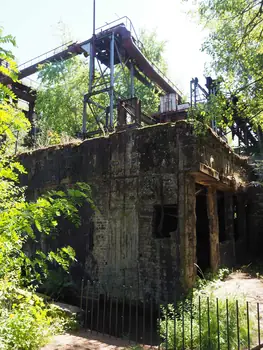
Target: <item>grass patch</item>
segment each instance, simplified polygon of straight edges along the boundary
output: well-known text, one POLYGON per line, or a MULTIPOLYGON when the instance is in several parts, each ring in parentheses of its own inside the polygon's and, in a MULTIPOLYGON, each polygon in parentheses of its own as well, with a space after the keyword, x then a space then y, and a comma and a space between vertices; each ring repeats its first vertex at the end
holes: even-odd
POLYGON ((163 346, 172 349, 175 347, 181 349, 200 349, 204 350, 221 348, 221 350, 234 349, 240 348, 244 348, 248 347, 248 342, 252 346, 255 339, 257 324, 256 309, 250 310, 247 314, 247 307, 249 307, 242 295, 224 295, 224 297, 216 297, 215 291, 219 285, 231 272, 229 269, 224 268, 219 270, 216 274, 209 274, 203 275, 203 278, 199 278, 195 287, 185 300, 179 302, 175 305, 169 305, 162 309, 163 316, 160 322, 160 332, 163 339, 166 339, 163 346), (249 318, 249 327, 250 331, 248 333, 248 316, 249 318))

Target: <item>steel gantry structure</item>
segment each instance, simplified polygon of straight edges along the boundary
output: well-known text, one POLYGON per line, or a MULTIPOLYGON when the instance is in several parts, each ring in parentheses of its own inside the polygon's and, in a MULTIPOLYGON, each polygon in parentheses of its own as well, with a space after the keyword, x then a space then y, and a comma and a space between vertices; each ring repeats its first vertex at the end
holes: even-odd
MULTIPOLYGON (((235 95, 231 98, 228 98, 228 103, 232 105, 234 109, 233 118, 233 123, 229 127, 230 131, 232 134, 232 138, 237 137, 238 141, 238 151, 240 151, 243 144, 247 152, 255 152, 255 150, 259 149, 261 143, 263 139, 263 133, 261 127, 259 126, 257 131, 255 131, 252 124, 250 119, 245 116, 241 115, 235 107, 238 99, 235 95)), ((214 80, 210 77, 206 77, 206 83, 204 87, 199 84, 198 78, 192 79, 190 83, 190 103, 191 107, 195 108, 198 104, 207 103, 210 95, 216 95, 219 90, 220 86, 218 81, 214 80)), ((228 132, 217 126, 215 119, 211 121, 211 126, 222 138, 226 140, 226 136, 228 132)), ((227 118, 223 114, 221 117, 224 122, 228 124, 227 118)))
MULTIPOLYGON (((77 55, 84 54, 85 57, 89 57, 89 83, 83 99, 82 132, 83 137, 87 136, 87 107, 91 112, 98 124, 103 126, 104 130, 114 130, 115 109, 120 100, 131 99, 131 104, 125 107, 128 114, 140 115, 140 120, 147 124, 157 123, 156 119, 147 116, 136 110, 134 80, 137 79, 146 86, 157 91, 164 95, 175 94, 177 106, 182 102, 182 93, 160 70, 154 63, 150 62, 144 54, 144 48, 137 35, 130 19, 125 16, 95 30, 95 20, 93 20, 93 34, 91 38, 82 42, 70 42, 33 59, 19 66, 18 82, 12 82, 10 78, 0 74, 0 83, 10 84, 13 91, 19 98, 29 103, 28 119, 32 122, 36 95, 35 89, 24 83, 24 79, 38 72, 39 66, 69 59, 77 55), (126 84, 129 88, 126 96, 120 96, 116 88, 119 78, 126 79, 126 84), (98 98, 100 95, 104 95, 102 104, 98 98), (129 71, 129 77, 126 76, 129 71)), ((262 129, 255 133, 248 119, 236 116, 230 129, 246 147, 257 146, 259 139, 263 138, 262 129)), ((217 86, 214 85, 214 81, 209 77, 206 82, 206 89, 200 85, 197 78, 191 80, 190 87, 190 106, 195 108, 198 103, 205 103, 211 94, 215 94, 217 86)), ((214 121, 211 126, 217 132, 224 137, 223 131, 218 129, 214 121)))
MULTIPOLYGON (((83 133, 86 133, 86 107, 88 104, 91 110, 93 105, 101 109, 106 121, 106 127, 113 128, 114 113, 114 109, 116 102, 119 98, 133 98, 135 93, 134 90, 134 77, 150 88, 157 88, 165 94, 171 93, 175 93, 178 103, 180 103, 182 94, 180 90, 159 70, 157 66, 150 62, 143 53, 143 47, 137 36, 131 21, 128 17, 124 17, 98 29, 92 39, 82 47, 85 49, 90 56, 90 66, 89 91, 84 97, 83 128, 83 133), (119 96, 115 90, 115 83, 119 75, 124 73, 125 66, 130 71, 130 78, 128 83, 130 87, 129 96, 119 96), (105 107, 100 105, 95 101, 94 97, 102 93, 108 93, 109 97, 109 106, 105 107), (115 65, 120 65, 120 69, 117 76, 115 73, 115 65), (97 65, 99 74, 95 75, 95 65, 97 65)), ((99 117, 93 112, 94 116, 99 117)))
MULTIPOLYGON (((91 38, 82 42, 72 42, 52 50, 25 63, 19 66, 19 72, 18 77, 20 80, 37 72, 40 66, 46 64, 69 59, 73 56, 83 54, 90 59, 89 78, 89 85, 83 99, 83 121, 82 132, 85 136, 87 132, 87 106, 89 107, 95 119, 98 123, 102 121, 106 129, 112 129, 114 122, 114 110, 119 99, 128 98, 133 98, 135 94, 134 87, 134 77, 150 88, 157 88, 161 93, 165 94, 172 93, 176 94, 176 99, 179 104, 183 95, 180 90, 161 72, 155 64, 149 61, 143 53, 143 45, 139 40, 132 23, 130 19, 126 16, 121 18, 95 30, 91 38), (129 96, 118 96, 115 86, 118 81, 119 76, 124 73, 125 66, 129 70, 130 74, 129 85, 129 96), (101 105, 98 101, 96 97, 101 94, 107 95, 108 106, 101 105), (116 68, 118 64, 121 68, 116 75, 116 68), (98 109, 102 111, 99 114, 98 109)), ((8 77, 0 76, 0 82, 7 84, 12 84, 12 88, 18 97, 29 102, 32 112, 36 94, 34 90, 22 83, 12 83, 8 77)), ((149 123, 151 123, 151 118, 148 119, 149 123)), ((147 117, 145 121, 147 124, 147 117)))

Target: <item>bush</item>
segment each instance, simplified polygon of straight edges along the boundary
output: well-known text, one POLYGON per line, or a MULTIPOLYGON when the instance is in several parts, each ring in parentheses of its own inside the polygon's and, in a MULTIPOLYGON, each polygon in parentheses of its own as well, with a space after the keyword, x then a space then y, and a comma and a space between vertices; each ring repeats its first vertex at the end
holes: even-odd
POLYGON ((62 332, 70 327, 74 324, 74 320, 61 311, 60 309, 47 304, 39 297, 34 293, 22 290, 15 289, 2 282, 1 287, 0 305, 1 303, 0 320, 0 349, 7 350, 11 349, 18 350, 34 350, 47 343, 50 337, 55 334, 62 332))
MULTIPOLYGON (((33 291, 47 279, 50 264, 55 264, 68 271, 71 263, 75 260, 75 251, 70 247, 60 247, 56 251, 47 249, 46 255, 41 247, 40 240, 55 233, 61 217, 66 218, 76 226, 79 226, 81 222, 78 210, 82 204, 88 201, 90 205, 91 188, 86 184, 77 184, 73 186, 68 186, 65 192, 59 191, 52 191, 39 197, 35 202, 26 200, 25 188, 19 184, 20 177, 27 172, 13 153, 18 143, 18 134, 25 135, 30 131, 31 127, 30 123, 17 105, 10 102, 16 98, 10 88, 0 83, 0 220, 0 349, 7 349, 32 350, 37 349, 48 340, 49 336, 62 330, 70 324, 71 320, 59 311, 45 304, 33 291), (28 249, 30 245, 36 249, 28 249)), ((0 58, 7 63, 8 68, 0 66, 0 72, 9 77, 11 81, 18 81, 17 68, 10 50, 3 48, 2 45, 8 44, 15 45, 15 39, 10 35, 3 36, 3 31, 0 27, 0 58)), ((51 143, 59 142, 57 134, 49 134, 51 143)))
MULTIPOLYGON (((176 310, 171 304, 164 312, 164 318, 160 323, 160 331, 165 340, 167 337, 168 349, 174 348, 174 344, 181 349, 217 349, 220 341, 220 350, 238 349, 238 338, 237 327, 239 330, 240 347, 247 345, 248 336, 247 327, 247 314, 246 303, 241 301, 238 304, 239 328, 237 325, 237 303, 235 299, 226 300, 211 298, 205 298, 195 293, 192 301, 188 300, 178 303, 176 310)), ((256 320, 255 315, 250 314, 250 329, 256 329, 256 320)), ((251 332, 250 337, 251 344, 253 335, 251 332)))

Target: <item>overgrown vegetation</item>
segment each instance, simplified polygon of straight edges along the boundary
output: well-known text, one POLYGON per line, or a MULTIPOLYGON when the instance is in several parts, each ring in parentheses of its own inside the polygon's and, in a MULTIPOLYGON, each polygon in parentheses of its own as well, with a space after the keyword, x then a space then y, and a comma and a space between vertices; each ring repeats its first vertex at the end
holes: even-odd
POLYGON ((33 292, 25 291, 25 289, 18 289, 12 281, 1 280, 1 284, 0 289, 1 293, 0 306, 1 304, 0 327, 0 349, 13 349, 34 350, 45 344, 52 335, 62 332, 75 326, 76 322, 75 318, 68 316, 58 308, 52 305, 46 304, 43 299, 39 297, 33 292))
POLYGON ((221 350, 232 349, 237 349, 239 343, 241 348, 247 346, 249 337, 251 345, 255 337, 255 331, 257 328, 256 309, 249 312, 250 334, 248 337, 247 309, 247 304, 242 296, 233 295, 229 295, 222 297, 218 297, 215 292, 218 282, 224 280, 230 272, 228 268, 223 268, 216 274, 210 274, 200 278, 194 290, 190 292, 188 297, 184 300, 177 303, 176 306, 172 305, 163 308, 163 312, 164 316, 160 323, 160 331, 164 339, 167 339, 167 345, 169 349, 175 348, 186 349, 217 349, 219 342, 221 350))
MULTIPOLYGON (((90 186, 83 184, 78 184, 64 191, 52 191, 40 197, 34 202, 28 202, 25 197, 25 189, 19 185, 19 176, 26 172, 22 165, 11 155, 16 139, 15 135, 19 131, 27 132, 29 128, 29 122, 13 103, 15 97, 8 87, 0 85, 0 191, 1 195, 0 202, 0 349, 19 349, 32 350, 37 349, 47 341, 48 337, 70 325, 71 321, 59 310, 47 305, 44 300, 38 297, 35 292, 37 287, 48 277, 50 264, 55 264, 67 271, 71 262, 75 260, 75 254, 71 247, 66 246, 54 251, 50 250, 46 252, 41 248, 38 236, 43 238, 47 235, 52 235, 55 231, 60 217, 65 217, 77 226, 81 223, 77 210, 86 201, 92 204, 90 186), (25 248, 30 239, 38 248, 30 251, 25 248)), ((6 36, 0 30, 0 58, 10 63, 8 70, 0 65, 0 72, 16 80, 16 67, 11 53, 3 48, 4 44, 15 44, 14 37, 6 36)))
MULTIPOLYGON (((247 311, 245 301, 239 300, 238 310, 239 314, 239 320, 237 321, 237 308, 236 299, 231 298, 227 300, 217 299, 211 295, 207 298, 194 293, 193 299, 178 304, 175 311, 173 306, 169 306, 165 319, 161 321, 161 330, 163 335, 168 334, 168 349, 174 348, 174 343, 178 348, 185 349, 217 349, 220 341, 220 349, 238 349, 237 323, 238 321, 240 347, 244 347, 247 343, 248 336, 247 331, 247 311), (176 336, 174 336, 174 326, 177 329, 176 336), (168 316, 168 321, 165 320, 168 316), (166 324, 168 328, 166 331, 166 324)), ((251 327, 256 326, 256 319, 250 315, 250 323, 251 327)), ((252 341, 252 333, 250 339, 252 341)))
POLYGON ((207 70, 207 75, 211 74, 217 78, 220 88, 217 94, 211 97, 208 104, 203 107, 203 113, 210 118, 215 118, 220 121, 224 115, 226 124, 231 124, 234 116, 242 118, 245 117, 249 119, 255 130, 260 126, 262 127, 263 107, 262 90, 263 92, 263 75, 262 71, 263 53, 263 38, 262 24, 263 20, 262 1, 246 0, 200 0, 196 2, 196 11, 199 15, 201 24, 208 30, 209 34, 201 48, 211 57, 211 63, 207 70))

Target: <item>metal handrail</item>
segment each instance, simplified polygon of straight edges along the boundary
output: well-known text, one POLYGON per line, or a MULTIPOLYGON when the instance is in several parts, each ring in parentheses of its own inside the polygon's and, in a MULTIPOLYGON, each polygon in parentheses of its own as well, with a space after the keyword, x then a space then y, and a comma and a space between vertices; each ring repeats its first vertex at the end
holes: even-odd
MULTIPOLYGON (((107 26, 108 28, 116 23, 121 23, 125 22, 124 24, 130 31, 135 44, 139 50, 143 53, 144 49, 143 44, 139 39, 132 22, 128 16, 124 16, 119 18, 96 29, 96 33, 101 30, 105 31, 107 26)), ((75 43, 72 41, 69 42, 49 51, 30 60, 25 62, 17 67, 20 71, 36 63, 54 55, 57 53, 61 52, 70 45, 75 43)), ((145 56, 149 63, 158 74, 170 85, 180 94, 183 95, 180 89, 162 72, 158 66, 149 60, 146 54, 145 56)))
MULTIPOLYGON (((140 41, 135 29, 131 20, 128 16, 124 16, 120 18, 119 18, 96 29, 96 33, 101 30, 106 30, 106 27, 109 28, 114 24, 118 23, 123 23, 130 32, 135 39, 134 42, 135 44, 142 53, 143 54, 144 47, 142 42, 140 41), (123 22, 127 21, 124 24, 123 22), (128 23, 129 25, 126 24, 128 23)), ((156 70, 159 75, 161 75, 164 80, 170 85, 182 96, 183 94, 181 90, 162 72, 159 67, 147 58, 147 55, 145 55, 146 58, 152 67, 156 70)))
POLYGON ((162 76, 162 79, 163 77, 165 81, 166 79, 166 82, 170 85, 182 96, 183 94, 181 90, 164 74, 166 73, 163 73, 157 65, 156 65, 146 57, 148 61, 158 73, 158 74, 162 76))
POLYGON ((36 81, 28 77, 26 77, 21 80, 21 81, 23 84, 24 85, 28 87, 33 88, 35 90, 37 90, 39 87, 40 85, 41 84, 36 81))
POLYGON ((137 40, 138 38, 138 37, 133 25, 132 22, 129 17, 125 16, 122 17, 110 22, 111 23, 107 23, 97 28, 96 31, 97 32, 103 29, 104 30, 106 29, 104 28, 111 26, 117 22, 123 22, 124 19, 126 23, 124 23, 126 27, 126 28, 130 29, 131 33, 133 29, 133 32, 136 37, 137 40), (129 26, 126 24, 129 23, 129 26))
POLYGON ((70 41, 66 43, 49 51, 45 52, 45 53, 38 56, 19 65, 18 68, 20 71, 36 63, 54 55, 60 52, 61 52, 70 45, 74 43, 73 41, 70 41))

